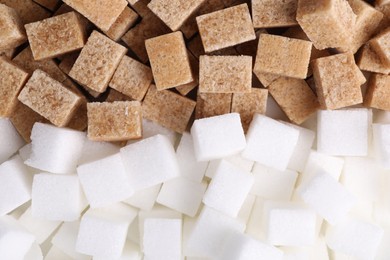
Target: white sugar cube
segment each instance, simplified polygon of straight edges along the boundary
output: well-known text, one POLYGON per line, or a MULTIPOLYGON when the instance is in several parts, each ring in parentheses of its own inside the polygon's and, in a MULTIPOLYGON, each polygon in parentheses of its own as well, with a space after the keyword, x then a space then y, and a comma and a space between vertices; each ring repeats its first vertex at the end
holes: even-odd
MULTIPOLYGON (((174 147, 178 138, 178 134, 174 131, 165 127, 162 126, 154 122, 147 119, 143 119, 142 122, 142 135, 143 139, 144 139, 155 136, 156 135, 165 135, 174 147)), ((126 144, 130 144, 140 141, 138 140, 131 140, 126 144)))
POLYGON ((232 164, 226 161, 222 161, 217 168, 216 173, 209 185, 209 186, 203 198, 203 203, 208 206, 224 213, 232 217, 237 217, 239 211, 251 189, 254 182, 254 178, 252 174, 244 171, 232 164))
POLYGON ((77 168, 77 172, 86 197, 92 208, 108 206, 109 205, 123 200, 131 196, 134 192, 131 182, 122 162, 121 155, 118 153, 108 157, 82 165, 77 168))
POLYGON ((104 158, 119 152, 119 148, 118 146, 108 142, 100 142, 92 141, 88 139, 84 142, 84 144, 83 149, 80 157, 78 163, 78 165, 80 165, 94 161, 104 158))
POLYGON ((0 151, 0 164, 7 160, 8 159, 20 148, 25 144, 24 140, 22 139, 11 122, 8 118, 2 118, 0 117, 0 151))
POLYGON ((228 114, 195 120, 191 129, 191 134, 193 139, 195 154, 198 161, 206 161, 218 159, 236 154, 242 151, 246 145, 246 141, 239 114, 237 112, 228 114))
POLYGON ((288 166, 289 169, 301 172, 304 170, 307 161, 315 138, 315 132, 311 130, 291 124, 288 124, 299 131, 299 137, 293 153, 290 159, 288 166))
POLYGON ((254 238, 260 240, 264 240, 266 239, 265 232, 264 233, 265 229, 264 221, 265 223, 264 214, 264 207, 265 199, 258 197, 257 196, 251 212, 246 228, 246 233, 250 235, 254 238))
POLYGON ((253 194, 248 194, 238 214, 237 219, 243 223, 243 224, 247 224, 249 220, 252 210, 256 200, 256 196, 252 195, 253 194))
POLYGON ((24 162, 28 165, 35 168, 53 173, 75 173, 78 160, 81 155, 86 135, 85 133, 64 128, 59 128, 51 125, 39 123, 35 123, 31 133, 32 145, 32 150, 30 158, 24 162))
POLYGON ((317 147, 318 151, 329 155, 342 156, 366 156, 368 151, 368 138, 369 126, 371 118, 371 110, 360 108, 355 109, 333 110, 322 110, 318 111, 318 116, 317 147))
POLYGON ((229 162, 245 171, 250 172, 251 172, 255 162, 244 158, 239 154, 238 154, 236 155, 235 155, 223 158, 224 159, 213 160, 209 162, 205 175, 206 177, 213 178, 222 160, 228 161, 229 162))
POLYGON ((144 233, 143 237, 144 253, 146 258, 151 259, 164 259, 181 260, 182 246, 182 219, 169 219, 149 218, 144 221, 144 233))
POLYGON ((24 260, 43 260, 43 255, 42 250, 38 243, 36 242, 34 242, 30 248, 30 249, 27 253, 24 258, 24 260))
POLYGON ((284 252, 284 256, 283 260, 310 260, 309 252, 302 247, 278 247, 284 252))
POLYGON ((290 200, 291 196, 293 192, 298 175, 297 172, 290 170, 281 171, 256 163, 253 170, 254 180, 254 184, 250 192, 255 195, 266 199, 275 200, 290 200))
POLYGON ((72 260, 74 259, 59 249, 55 246, 52 246, 47 253, 45 257, 45 260, 72 260))
POLYGON ((371 223, 351 218, 349 218, 331 227, 330 226, 326 233, 326 240, 329 247, 333 250, 353 257, 356 259, 375 259, 375 257, 382 239, 384 232, 384 230, 380 227, 371 223))
POLYGON ((143 256, 140 250, 139 246, 130 241, 127 240, 122 252, 122 255, 118 258, 97 257, 93 257, 93 260, 142 260, 143 258, 143 256))
POLYGON ((202 201, 202 199, 208 185, 204 183, 193 182, 184 178, 177 178, 168 181, 163 184, 160 192, 157 198, 157 202, 163 205, 173 209, 189 216, 194 217, 198 211, 202 201))
POLYGON ((130 178, 133 188, 137 190, 148 188, 179 176, 180 174, 177 158, 173 147, 169 140, 164 135, 156 135, 154 136, 143 140, 133 144, 128 145, 120 150, 121 156, 126 170, 130 178))
POLYGON ((176 152, 177 157, 180 169, 180 172, 182 176, 190 180, 197 182, 201 182, 202 180, 208 165, 208 162, 197 162, 195 155, 194 146, 193 142, 192 137, 188 132, 183 133, 183 134, 177 149, 176 152))
POLYGON ((373 127, 373 142, 374 146, 375 154, 377 161, 381 163, 386 169, 390 168, 390 135, 390 124, 373 124, 372 129, 373 127))
POLYGON ((143 210, 148 211, 152 209, 154 205, 161 188, 162 184, 159 184, 154 186, 136 191, 133 195, 122 202, 124 202, 130 205, 143 210))
POLYGON ((0 216, 4 216, 31 199, 31 192, 32 176, 20 157, 21 156, 16 155, 8 161, 0 164, 0 216))
POLYGON ((53 221, 76 221, 86 206, 85 200, 77 175, 61 175, 46 173, 34 175, 32 187, 32 201, 31 208, 33 217, 53 221))
POLYGON ((282 171, 286 169, 293 154, 299 137, 299 132, 296 128, 292 127, 260 114, 256 114, 252 121, 246 136, 247 140, 247 146, 242 153, 242 156, 247 159, 255 161, 266 166, 275 168, 282 171))
POLYGON ((356 202, 355 197, 351 194, 338 182, 330 175, 326 173, 319 173, 305 184, 299 188, 298 192, 303 201, 316 211, 318 215, 322 217, 331 224, 333 225, 343 220, 356 202))

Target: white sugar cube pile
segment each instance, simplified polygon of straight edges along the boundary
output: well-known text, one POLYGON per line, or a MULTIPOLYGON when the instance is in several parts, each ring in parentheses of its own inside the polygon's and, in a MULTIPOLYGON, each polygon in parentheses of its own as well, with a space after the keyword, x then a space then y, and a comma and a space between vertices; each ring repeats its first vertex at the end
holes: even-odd
POLYGON ((143 119, 143 139, 129 141, 126 145, 88 140, 84 132, 38 123, 33 126, 30 144, 26 144, 8 119, 0 118, 0 260, 71 260, 177 260, 332 260, 351 259, 364 260, 390 260, 390 120, 376 115, 377 111, 364 108, 350 108, 345 110, 319 111, 316 116, 317 127, 309 129, 256 113, 246 134, 242 127, 240 115, 235 113, 195 120, 189 132, 180 135, 149 120, 143 119))

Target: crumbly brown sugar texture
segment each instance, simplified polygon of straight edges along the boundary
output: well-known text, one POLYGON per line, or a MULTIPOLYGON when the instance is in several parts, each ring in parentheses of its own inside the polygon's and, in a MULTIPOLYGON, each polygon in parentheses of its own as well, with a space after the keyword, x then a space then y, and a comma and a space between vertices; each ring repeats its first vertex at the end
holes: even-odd
POLYGON ((142 137, 142 114, 141 103, 137 101, 116 101, 118 102, 89 103, 87 104, 88 114, 88 138, 94 141, 121 141, 134 139, 138 139, 142 137))
POLYGON ((96 31, 93 31, 87 42, 68 75, 74 79, 82 85, 97 92, 102 93, 106 90, 107 86, 122 58, 126 52, 126 48, 116 43, 107 37, 96 31))
POLYGON ((142 110, 144 118, 155 122, 163 126, 179 133, 183 133, 186 129, 189 122, 192 114, 195 108, 196 102, 180 95, 172 92, 168 90, 164 90, 158 91, 154 85, 151 85, 148 91, 142 104, 142 110))
MULTIPOLYGON (((199 34, 196 34, 187 44, 188 48, 193 55, 194 55, 198 60, 200 56, 205 54, 205 52, 203 46, 202 41, 199 34)), ((236 49, 237 48, 232 47, 228 47, 220 50, 214 51, 210 53, 207 53, 207 55, 237 55, 239 54, 236 49)))
POLYGON ((117 41, 135 24, 138 18, 139 17, 137 13, 127 6, 122 12, 115 22, 112 25, 109 30, 104 33, 110 38, 115 41, 117 41))
POLYGON ((363 100, 360 86, 364 83, 365 79, 361 72, 355 63, 352 53, 343 53, 321 58, 314 60, 312 65, 318 99, 322 109, 336 109, 358 104, 362 103, 363 100))
POLYGON ((361 70, 366 71, 384 74, 390 74, 390 67, 383 63, 382 62, 380 58, 377 54, 372 48, 368 42, 367 44, 365 44, 360 53, 358 57, 357 64, 361 70))
POLYGON ((370 107, 385 110, 390 110, 390 75, 372 74, 369 80, 368 85, 367 91, 364 100, 364 105, 370 107))
POLYGON ((199 93, 198 91, 197 96, 195 112, 195 119, 198 119, 210 117, 226 114, 231 112, 232 99, 233 93, 199 93))
POLYGON ((71 119, 82 100, 79 96, 65 87, 59 82, 50 77, 48 74, 40 70, 36 70, 28 81, 18 97, 19 101, 26 105, 47 119, 55 125, 61 127, 66 125, 71 119))
POLYGON ((184 96, 188 94, 190 92, 196 87, 198 86, 199 82, 199 62, 191 52, 187 50, 187 52, 190 64, 193 77, 194 78, 192 82, 178 86, 175 88, 180 94, 184 96))
POLYGON ((192 82, 194 80, 184 40, 182 33, 179 31, 153 38, 145 41, 146 48, 149 58, 157 90, 161 90, 175 87, 192 82))
POLYGON ((31 0, 0 0, 0 3, 4 4, 12 8, 16 11, 20 18, 23 24, 34 22, 50 17, 51 13, 47 10, 31 0))
POLYGON ((293 26, 298 24, 296 20, 296 15, 298 0, 285 0, 281 1, 269 0, 252 0, 252 6, 253 26, 256 28, 263 28, 282 27, 293 26))
POLYGON ((199 77, 199 92, 204 93, 247 93, 251 91, 252 77, 252 56, 211 56, 203 55, 200 56, 199 77))
POLYGON ((254 72, 257 76, 261 73, 267 73, 276 75, 303 79, 307 76, 312 46, 312 42, 280 36, 265 34, 261 34, 260 36, 254 68, 254 72))
POLYGON ((144 97, 153 79, 153 76, 150 68, 147 66, 125 55, 122 59, 109 84, 110 87, 120 92, 134 100, 141 101, 144 97))
POLYGON ((21 44, 26 41, 26 36, 23 27, 22 23, 16 11, 13 9, 3 4, 0 4, 0 51, 18 47, 21 44))
POLYGON ((270 93, 281 108, 285 113, 292 123, 301 124, 314 113, 316 112, 319 107, 319 104, 316 96, 308 85, 305 80, 301 79, 288 78, 284 77, 280 77, 271 84, 268 89, 270 93))
POLYGON ((256 38, 251 19, 248 7, 246 4, 241 4, 236 6, 199 16, 196 18, 204 49, 207 53, 229 47, 252 40, 256 38))
POLYGON ((78 16, 74 11, 36 22, 25 25, 26 30, 31 49, 35 60, 39 60, 52 58, 83 48, 85 41, 85 36, 83 28, 81 26, 78 16))
POLYGON ((13 112, 15 108, 18 101, 17 97, 28 77, 28 73, 23 70, 15 64, 11 62, 8 58, 0 56, 0 113, 0 117, 6 117, 10 116, 13 112))
POLYGON ((390 27, 384 31, 374 38, 369 41, 370 45, 372 48, 376 53, 381 60, 386 66, 390 66, 390 27))

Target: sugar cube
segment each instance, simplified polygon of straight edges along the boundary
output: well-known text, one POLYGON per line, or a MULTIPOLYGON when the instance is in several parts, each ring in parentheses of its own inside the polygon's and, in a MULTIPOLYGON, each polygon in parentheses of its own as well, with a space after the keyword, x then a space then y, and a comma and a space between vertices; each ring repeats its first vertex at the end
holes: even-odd
POLYGON ((233 93, 202 93, 198 91, 197 93, 197 97, 195 111, 195 119, 199 119, 209 117, 226 114, 231 112, 232 99, 233 93))
POLYGON ((0 142, 2 145, 0 147, 0 163, 4 162, 5 161, 10 157, 20 148, 24 145, 24 141, 23 140, 11 122, 8 118, 0 118, 0 131, 1 133, 0 138, 0 142))
POLYGON ((256 196, 251 194, 248 194, 237 216, 237 219, 243 223, 246 224, 249 222, 250 216, 256 200, 256 196))
POLYGON ((288 166, 289 169, 299 171, 297 172, 302 172, 304 169, 310 153, 315 137, 316 133, 312 130, 301 127, 294 125, 291 124, 291 126, 299 130, 299 134, 298 141, 296 145, 295 149, 290 159, 288 166))
POLYGON ((370 77, 367 88, 367 91, 365 96, 364 103, 367 106, 379 109, 388 110, 390 109, 390 105, 388 97, 390 96, 390 94, 388 91, 387 87, 390 82, 390 75, 385 75, 373 73, 370 77))
POLYGON ((159 194, 161 188, 161 184, 157 184, 148 188, 142 189, 137 191, 131 196, 125 200, 123 202, 140 209, 146 211, 151 211, 153 207, 159 194))
POLYGON ((134 10, 126 6, 116 20, 106 32, 105 30, 105 34, 113 40, 115 41, 119 41, 122 36, 136 23, 139 16, 134 10))
POLYGON ((372 125, 373 131, 373 140, 376 158, 385 168, 390 168, 390 151, 388 147, 389 142, 390 144, 390 138, 389 140, 388 134, 390 130, 390 124, 374 124, 372 125))
POLYGON ((109 142, 97 142, 86 139, 84 143, 82 152, 78 162, 78 165, 85 164, 94 161, 99 160, 119 152, 119 146, 109 142))
POLYGON ((4 4, 0 3, 0 9, 1 17, 0 21, 1 25, 1 31, 0 50, 4 50, 17 47, 25 41, 26 37, 21 20, 16 10, 4 4))

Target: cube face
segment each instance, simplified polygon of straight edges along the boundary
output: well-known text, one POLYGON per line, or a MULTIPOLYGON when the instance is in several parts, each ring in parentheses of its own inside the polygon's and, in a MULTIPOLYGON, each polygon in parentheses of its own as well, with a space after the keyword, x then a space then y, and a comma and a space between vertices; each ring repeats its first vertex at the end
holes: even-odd
POLYGON ((390 100, 389 102, 390 93, 387 86, 389 86, 390 82, 390 75, 372 74, 368 84, 368 89, 365 97, 364 104, 367 106, 380 109, 386 110, 390 110, 390 100))
POLYGON ((313 145, 316 134, 314 131, 301 127, 295 126, 297 125, 291 125, 300 131, 299 136, 297 144, 288 166, 288 169, 294 170, 302 173, 305 168, 307 162, 313 145))
POLYGON ((200 64, 199 69, 199 92, 204 93, 236 93, 249 92, 251 91, 252 73, 252 57, 248 56, 208 56, 202 55, 199 60, 200 64))
POLYGON ((236 6, 217 11, 200 16, 196 18, 204 49, 207 53, 229 47, 252 40, 256 38, 251 19, 248 7, 246 4, 242 4, 236 6))
POLYGON ((181 32, 176 32, 168 34, 149 39, 145 41, 146 48, 152 68, 153 74, 157 89, 160 90, 176 87, 193 81, 194 79, 192 73, 186 48, 183 36, 181 32))
POLYGON ((357 64, 361 70, 366 71, 377 73, 385 74, 389 74, 390 72, 390 66, 388 66, 382 62, 380 58, 377 54, 373 49, 369 43, 368 43, 366 44, 365 44, 360 53, 360 55, 357 61, 357 64))
POLYGON ((84 86, 100 93, 104 92, 119 63, 126 52, 126 48, 114 42, 105 36, 95 31, 93 31, 68 75, 84 86))
POLYGON ((374 145, 375 153, 378 158, 380 163, 386 168, 389 168, 390 162, 390 152, 387 146, 390 141, 388 137, 388 133, 390 130, 390 126, 387 124, 373 124, 373 141, 374 145))
POLYGON ((18 47, 21 44, 26 40, 26 35, 25 35, 21 21, 16 11, 10 7, 4 4, 0 4, 0 24, 1 24, 0 28, 1 32, 0 43, 0 50, 5 50, 18 47))
POLYGON ((271 0, 256 0, 252 2, 253 24, 255 28, 265 28, 293 26, 298 24, 295 18, 298 1, 296 0, 292 0, 276 2, 271 0))
POLYGON ((275 74, 281 76, 304 79, 307 75, 312 46, 312 42, 280 36, 265 34, 261 34, 259 40, 254 71, 258 75, 261 73, 266 73, 275 74))
POLYGON ((116 20, 112 25, 109 30, 104 33, 113 40, 118 41, 130 28, 137 20, 138 18, 139 17, 137 13, 130 8, 129 7, 125 7, 125 8, 116 20))
POLYGON ((28 24, 25 26, 31 49, 35 59, 38 60, 57 57, 57 56, 80 49, 84 46, 85 40, 84 32, 80 24, 78 16, 74 11, 56 16, 37 22, 28 24))
POLYGON ((198 90, 197 95, 197 103, 195 109, 195 118, 198 119, 226 114, 231 112, 232 93, 200 93, 198 90))
POLYGON ((381 33, 370 41, 370 44, 374 50, 378 55, 382 62, 388 66, 390 66, 390 39, 390 29, 386 29, 385 31, 381 33))

